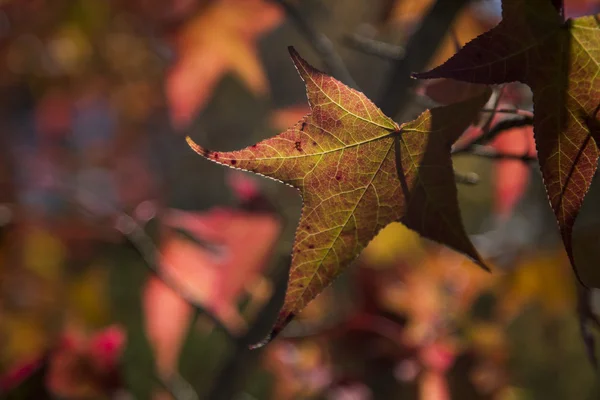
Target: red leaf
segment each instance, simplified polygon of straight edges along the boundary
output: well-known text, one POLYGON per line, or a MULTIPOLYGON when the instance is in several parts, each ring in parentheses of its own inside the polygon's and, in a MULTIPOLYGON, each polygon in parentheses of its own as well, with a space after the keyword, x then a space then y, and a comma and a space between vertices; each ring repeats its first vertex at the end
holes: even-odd
POLYGON ((600 93, 600 28, 597 22, 598 16, 583 17, 565 22, 548 0, 503 0, 503 19, 499 25, 472 41, 442 65, 428 72, 415 75, 420 78, 452 78, 468 82, 495 84, 518 81, 528 84, 534 93, 534 130, 539 162, 549 199, 557 220, 565 247, 574 267, 572 251, 572 229, 597 167, 599 152, 597 142, 600 138, 600 116, 598 112, 600 93))
MULTIPOLYGON (((241 296, 247 293, 261 277, 269 256, 275 245, 281 226, 279 219, 275 215, 253 213, 231 209, 214 209, 206 213, 196 213, 172 210, 165 215, 162 221, 167 228, 161 245, 160 264, 161 272, 176 284, 176 289, 183 291, 233 333, 239 334, 246 329, 246 323, 237 308, 241 296), (182 229, 204 245, 199 245, 174 233, 173 228, 182 229)), ((146 317, 146 329, 155 351, 157 366, 162 376, 169 376, 175 369, 182 340, 188 327, 191 314, 191 306, 175 291, 156 279, 152 279, 147 284, 144 295, 144 305, 146 317)), ((233 189, 244 197, 250 192, 255 195, 255 188, 248 189, 248 182, 237 182, 233 184, 233 189)))
MULTIPOLYGON (((496 212, 503 218, 510 216, 512 210, 522 195, 525 190, 529 180, 530 170, 530 166, 522 161, 518 160, 498 160, 495 164, 495 204, 496 212)), ((499 135, 491 144, 500 154, 520 155, 535 156, 535 144, 533 138, 533 129, 530 125, 525 127, 517 128, 506 131, 499 135)))
POLYGON ((177 61, 168 75, 166 83, 166 93, 170 105, 172 120, 178 126, 185 126, 193 115, 203 108, 210 97, 213 89, 225 73, 232 72, 239 76, 254 93, 263 94, 268 90, 266 78, 259 60, 256 42, 262 34, 273 28, 282 21, 283 13, 279 6, 265 0, 218 0, 210 3, 203 11, 193 18, 177 33, 174 41, 178 56, 177 61))

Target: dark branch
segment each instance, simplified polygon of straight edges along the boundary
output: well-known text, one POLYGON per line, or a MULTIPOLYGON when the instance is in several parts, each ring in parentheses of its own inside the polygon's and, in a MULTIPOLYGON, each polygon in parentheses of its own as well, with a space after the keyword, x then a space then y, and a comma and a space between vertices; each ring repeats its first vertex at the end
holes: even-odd
POLYGON ((455 181, 456 183, 468 185, 474 185, 478 184, 480 179, 478 175, 474 172, 462 173, 455 171, 454 170, 455 181))
POLYGON ((344 37, 344 43, 349 46, 365 54, 374 56, 388 60, 397 61, 403 58, 404 54, 404 50, 402 47, 391 44, 367 37, 357 33, 352 34, 344 37))
POLYGON ((530 111, 525 110, 516 108, 512 109, 483 109, 479 111, 487 113, 512 114, 519 115, 521 116, 533 118, 533 113, 530 111))
POLYGON ((564 1, 562 0, 550 0, 557 11, 563 18, 564 20, 564 1))
POLYGON ((330 39, 316 29, 309 20, 304 17, 297 8, 285 0, 272 0, 281 6, 297 27, 300 32, 304 35, 313 48, 319 55, 323 61, 329 73, 336 78, 351 87, 358 88, 346 67, 343 61, 336 51, 330 39))
POLYGON ((411 73, 421 71, 428 65, 458 13, 470 0, 438 0, 430 9, 422 21, 420 27, 412 36, 406 46, 405 57, 395 63, 391 77, 386 85, 386 89, 377 103, 386 115, 395 116, 402 113, 411 100, 410 91, 417 81, 411 78, 411 73))
POLYGON ((147 266, 164 284, 175 292, 198 312, 208 317, 231 338, 235 339, 230 332, 217 317, 206 311, 202 305, 196 301, 195 296, 177 283, 176 279, 164 271, 158 265, 156 260, 160 253, 159 249, 156 247, 151 237, 147 234, 145 230, 134 218, 119 210, 115 210, 118 216, 115 228, 126 237, 131 244, 136 248, 144 260, 147 266))
POLYGON ((518 160, 526 163, 538 160, 536 157, 532 157, 527 154, 508 154, 500 152, 493 148, 488 146, 477 145, 473 145, 468 152, 462 152, 458 154, 467 154, 497 160, 518 160))
POLYGON ((515 128, 533 125, 533 117, 524 116, 524 117, 506 120, 499 122, 480 136, 459 148, 452 149, 452 154, 470 153, 478 146, 486 145, 487 144, 503 132, 515 128))

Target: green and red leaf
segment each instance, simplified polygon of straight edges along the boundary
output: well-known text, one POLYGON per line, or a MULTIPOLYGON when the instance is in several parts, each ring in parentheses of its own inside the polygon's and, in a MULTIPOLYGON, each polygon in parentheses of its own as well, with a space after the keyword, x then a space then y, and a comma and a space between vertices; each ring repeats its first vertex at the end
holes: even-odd
POLYGON ((482 266, 483 262, 470 241, 462 225, 457 199, 450 153, 451 145, 473 121, 491 93, 487 90, 464 102, 427 111, 413 121, 400 126, 388 117, 365 96, 309 65, 291 48, 291 56, 306 86, 311 112, 294 126, 281 134, 239 151, 217 152, 204 149, 188 138, 188 143, 196 152, 213 161, 235 168, 251 171, 287 183, 300 191, 304 201, 302 213, 294 243, 289 284, 284 304, 274 328, 275 335, 301 310, 322 291, 352 262, 375 235, 390 222, 400 221, 423 236, 446 245, 464 254, 482 266))
POLYGON ((599 155, 600 123, 600 29, 599 16, 589 16, 563 22, 562 17, 548 0, 504 0, 503 5, 503 20, 494 28, 472 41, 442 65, 428 72, 414 75, 419 78, 452 78, 468 82, 494 84, 518 81, 528 84, 534 93, 534 133, 540 166, 551 206, 555 214, 566 250, 572 262, 572 229, 596 170, 599 155))

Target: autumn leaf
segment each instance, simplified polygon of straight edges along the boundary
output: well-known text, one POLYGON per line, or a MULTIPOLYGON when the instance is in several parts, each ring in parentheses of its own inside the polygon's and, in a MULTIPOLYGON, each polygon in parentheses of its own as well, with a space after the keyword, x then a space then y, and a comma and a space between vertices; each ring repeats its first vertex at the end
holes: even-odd
POLYGON ((262 274, 279 233, 280 223, 275 216, 268 214, 257 214, 231 209, 215 209, 205 214, 172 210, 164 216, 163 223, 172 228, 182 229, 212 248, 201 246, 189 240, 185 240, 172 235, 167 236, 162 246, 162 270, 169 270, 171 275, 192 293, 195 299, 232 331, 237 332, 245 329, 245 322, 237 309, 239 298, 262 274))
MULTIPOLYGON (((165 229, 160 250, 160 271, 168 275, 178 288, 183 288, 187 294, 232 333, 240 334, 246 327, 246 321, 238 309, 239 302, 245 294, 251 295, 253 300, 257 300, 251 290, 264 281, 261 273, 267 265, 268 257, 273 249, 281 227, 279 219, 270 212, 251 212, 235 209, 213 209, 204 213, 170 210, 161 218, 165 229), (184 231, 204 246, 176 233, 175 229, 184 231)), ((147 333, 153 347, 158 371, 161 376, 167 378, 175 372, 183 340, 191 322, 192 308, 174 289, 167 286, 157 278, 151 278, 144 288, 144 307, 147 333)), ((231 179, 230 186, 238 197, 244 202, 260 196, 257 187, 251 185, 250 181, 239 176, 231 179)))
MULTIPOLYGON (((525 191, 529 181, 530 169, 530 165, 520 160, 510 159, 501 160, 496 161, 494 166, 495 200, 495 211, 502 218, 506 218, 510 216, 514 207, 520 199, 525 191)), ((522 127, 516 127, 508 130, 499 135, 491 144, 500 154, 531 156, 535 156, 535 146, 533 143, 533 133, 531 125, 522 127)))
POLYGON ((207 102, 213 89, 225 73, 233 71, 254 93, 263 94, 268 91, 268 83, 258 56, 256 42, 260 36, 280 23, 283 18, 282 10, 276 4, 261 0, 220 0, 212 2, 201 12, 182 27, 174 39, 174 46, 178 53, 178 60, 167 76, 165 91, 170 105, 172 120, 178 126, 185 126, 190 120, 207 102))
POLYGON ((520 81, 530 86, 534 95, 534 133, 540 166, 550 202, 555 214, 566 250, 573 264, 572 245, 572 228, 597 167, 599 153, 597 141, 600 137, 600 115, 598 111, 600 95, 600 25, 597 16, 590 16, 564 21, 549 0, 504 0, 503 5, 503 20, 494 28, 472 41, 442 65, 428 72, 414 75, 419 78, 451 78, 474 83, 498 84, 507 82, 520 81))
POLYGON ((461 222, 450 156, 450 146, 473 120, 490 95, 489 91, 465 102, 424 112, 415 120, 400 126, 385 115, 365 96, 311 66, 290 47, 292 58, 305 84, 312 112, 287 131, 243 150, 231 152, 217 152, 206 150, 188 138, 188 143, 197 153, 220 164, 261 174, 287 183, 300 191, 304 201, 302 213, 293 248, 289 285, 283 307, 278 317, 273 333, 277 334, 290 320, 324 289, 348 266, 375 235, 390 222, 400 221, 426 238, 442 243, 466 255, 483 266, 483 262, 467 236, 461 222))

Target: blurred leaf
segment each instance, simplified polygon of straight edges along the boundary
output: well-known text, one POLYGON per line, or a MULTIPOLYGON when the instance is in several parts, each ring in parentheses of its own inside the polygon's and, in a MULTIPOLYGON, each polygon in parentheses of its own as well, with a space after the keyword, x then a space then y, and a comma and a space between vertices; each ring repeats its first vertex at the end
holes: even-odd
POLYGON ((120 385, 120 378, 118 369, 119 359, 123 350, 125 339, 124 332, 116 326, 111 326, 90 336, 76 328, 67 329, 64 333, 58 346, 53 349, 49 357, 49 366, 46 377, 46 384, 53 395, 66 399, 96 398, 112 394, 120 385))
POLYGON ((423 248, 422 241, 419 235, 405 226, 399 223, 391 223, 381 230, 363 251, 362 256, 368 264, 375 265, 389 265, 395 261, 401 256, 410 256, 417 258, 426 254, 425 248, 423 248))
POLYGON ((597 378, 591 366, 586 360, 585 350, 579 337, 579 329, 576 319, 565 315, 558 317, 549 317, 537 307, 526 307, 523 312, 506 330, 510 345, 510 361, 508 367, 513 376, 512 381, 515 385, 524 389, 529 398, 555 400, 588 398, 597 378), (565 366, 569 366, 569 373, 565 373, 565 366))
POLYGON ((66 250, 60 240, 49 231, 36 227, 32 226, 26 235, 24 247, 28 249, 25 255, 24 265, 40 276, 50 280, 56 280, 61 276, 63 263, 66 255, 66 250))
POLYGON ((172 230, 164 238, 161 245, 161 269, 177 281, 177 285, 191 295, 193 299, 231 331, 240 333, 247 329, 247 325, 237 309, 240 296, 248 292, 261 278, 261 273, 267 264, 269 254, 273 249, 281 227, 277 218, 269 214, 256 214, 230 209, 214 209, 204 214, 170 210, 161 221, 172 230), (178 236, 172 229, 182 229, 197 242, 178 236))
POLYGON ((173 122, 180 127, 188 124, 193 114, 204 107, 214 88, 224 74, 231 71, 239 76, 256 94, 264 94, 268 90, 265 76, 257 54, 256 41, 260 35, 276 26, 282 20, 282 11, 276 4, 263 0, 219 0, 212 2, 182 28, 175 39, 175 44, 178 50, 178 61, 167 77, 166 90, 173 122))
MULTIPOLYGON (((507 218, 511 214, 514 207, 524 193, 527 187, 531 168, 529 164, 519 160, 497 160, 494 165, 495 169, 495 211, 503 218, 507 218)), ((535 155, 535 145, 532 125, 519 128, 514 128, 503 132, 490 144, 501 154, 520 156, 528 156, 535 155)))
POLYGON ((558 253, 541 254, 524 261, 519 268, 512 271, 509 277, 510 287, 504 297, 503 302, 509 315, 516 312, 520 312, 524 304, 532 302, 539 304, 544 310, 554 314, 561 314, 575 307, 575 286, 566 267, 568 261, 562 252, 558 253))
POLYGON ((27 400, 32 399, 47 400, 54 399, 46 387, 46 381, 45 379, 48 368, 47 360, 45 358, 40 360, 30 361, 18 367, 7 375, 0 377, 0 399, 5 400, 27 400))

